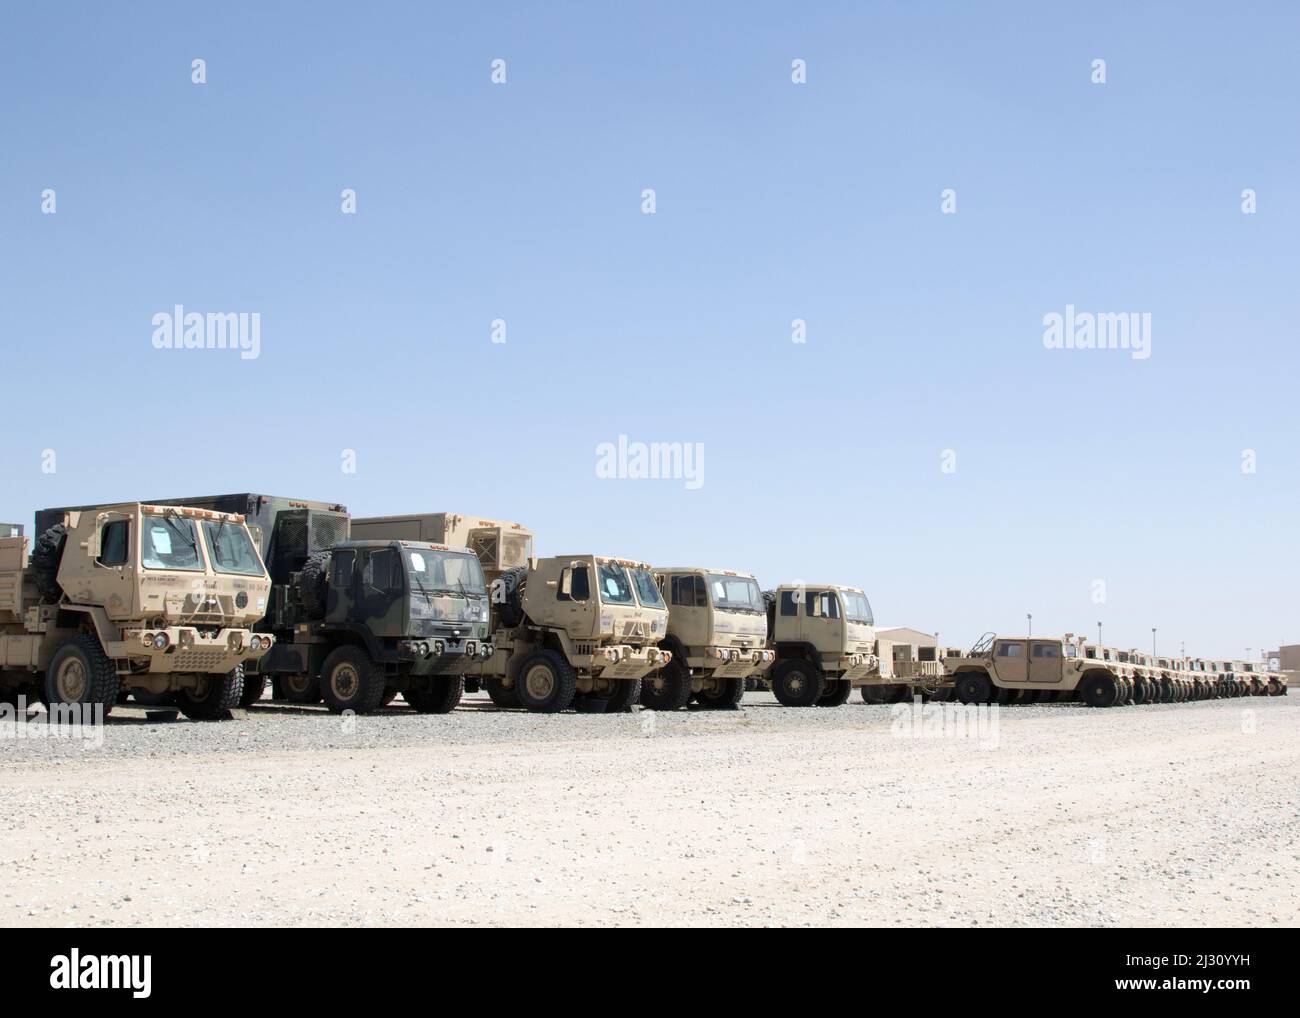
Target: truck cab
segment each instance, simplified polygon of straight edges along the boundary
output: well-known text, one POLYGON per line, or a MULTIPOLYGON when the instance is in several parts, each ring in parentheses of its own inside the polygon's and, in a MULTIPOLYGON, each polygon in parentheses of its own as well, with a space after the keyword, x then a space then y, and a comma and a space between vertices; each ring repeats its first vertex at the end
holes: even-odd
POLYGON ((738 706, 748 679, 762 678, 772 667, 776 654, 767 645, 766 605, 755 576, 732 570, 697 567, 666 567, 653 569, 654 580, 669 610, 668 629, 659 646, 673 654, 670 663, 643 679, 641 705, 654 709, 678 709, 694 698, 703 707, 738 706))
POLYGON ((769 608, 769 642, 777 657, 771 675, 772 692, 787 706, 834 706, 845 703, 853 687, 864 685, 874 673, 879 674, 873 616, 869 602, 863 590, 835 584, 786 584, 779 587, 769 608))

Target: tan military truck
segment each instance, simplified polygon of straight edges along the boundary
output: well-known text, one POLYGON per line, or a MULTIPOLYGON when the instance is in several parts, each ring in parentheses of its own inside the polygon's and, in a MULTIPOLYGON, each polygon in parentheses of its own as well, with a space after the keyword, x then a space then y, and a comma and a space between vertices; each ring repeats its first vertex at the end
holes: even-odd
POLYGON ((639 700, 642 678, 671 661, 671 652, 657 647, 667 632, 667 609, 647 565, 625 559, 580 555, 533 559, 533 534, 521 524, 466 514, 442 512, 352 519, 354 538, 424 540, 475 550, 490 586, 492 657, 471 667, 465 678, 466 691, 486 690, 495 706, 550 713, 570 709, 613 712, 629 710, 639 700))
POLYGON ((830 584, 786 584, 778 587, 768 604, 769 645, 777 657, 769 678, 771 691, 784 706, 839 706, 846 702, 853 688, 862 686, 880 675, 872 613, 866 594, 860 589, 830 584))
POLYGON ((172 692, 182 713, 194 719, 218 719, 239 704, 243 688, 243 665, 264 655, 274 640, 250 629, 265 611, 270 580, 243 517, 175 506, 127 503, 43 511, 37 518, 61 520, 43 531, 29 555, 27 539, 20 535, 0 539, 0 696, 11 702, 31 692, 48 704, 99 705, 107 715, 125 689, 155 694, 172 692))
POLYGON ((1047 637, 1009 637, 987 632, 965 656, 945 658, 945 670, 951 675, 957 700, 965 704, 1012 702, 1024 691, 1034 692, 1039 701, 1048 693, 1051 699, 1069 699, 1077 696, 1092 707, 1115 706, 1125 695, 1125 681, 1117 658, 1109 659, 1094 645, 1090 655, 1082 641, 1047 637))
POLYGON ((878 638, 876 642, 876 651, 879 662, 877 673, 868 677, 868 682, 859 688, 862 702, 870 704, 897 703, 918 695, 923 701, 950 699, 951 686, 947 684, 939 649, 933 646, 922 646, 878 638))
POLYGON ((655 567, 652 575, 668 607, 668 633, 658 646, 672 654, 669 663, 644 677, 641 689, 641 704, 650 709, 673 710, 685 707, 692 698, 703 708, 733 707, 739 705, 748 681, 763 678, 775 663, 775 652, 767 647, 766 606, 761 589, 752 574, 730 570, 695 567, 655 567))

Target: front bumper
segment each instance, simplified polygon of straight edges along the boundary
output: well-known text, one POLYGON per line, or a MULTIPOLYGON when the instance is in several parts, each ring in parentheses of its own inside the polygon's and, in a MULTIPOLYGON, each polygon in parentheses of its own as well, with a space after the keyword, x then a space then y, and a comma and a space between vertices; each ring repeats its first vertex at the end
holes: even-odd
POLYGON ((453 674, 465 671, 473 664, 487 661, 495 651, 490 641, 464 638, 441 638, 406 639, 399 642, 397 650, 400 661, 411 663, 413 674, 453 674))
POLYGON ((222 629, 212 636, 206 636, 196 628, 187 626, 169 626, 126 630, 122 640, 106 645, 105 652, 113 659, 129 658, 134 662, 147 662, 149 673, 186 673, 223 674, 232 670, 238 665, 255 661, 266 653, 274 643, 274 637, 242 628, 222 629))
POLYGON ((866 684, 873 674, 879 675, 879 658, 874 654, 855 654, 840 659, 837 664, 838 676, 839 680, 847 680, 854 686, 866 684))
POLYGON ((653 647, 633 647, 629 645, 617 645, 598 649, 592 654, 590 669, 593 674, 605 679, 625 679, 632 680, 644 677, 648 673, 664 666, 672 660, 672 652, 653 647))
POLYGON ((710 647, 705 650, 703 668, 709 676, 723 679, 760 677, 769 672, 775 661, 775 652, 770 650, 745 650, 737 648, 710 647))

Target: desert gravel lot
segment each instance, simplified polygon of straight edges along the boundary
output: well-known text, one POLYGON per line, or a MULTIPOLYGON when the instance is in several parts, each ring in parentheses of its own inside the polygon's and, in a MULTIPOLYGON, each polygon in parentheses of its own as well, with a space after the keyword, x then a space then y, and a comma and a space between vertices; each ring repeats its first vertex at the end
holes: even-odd
POLYGON ((1300 698, 1252 698, 1099 710, 1063 705, 1003 708, 992 727, 962 736, 891 719, 891 708, 854 703, 838 709, 785 709, 766 694, 748 694, 743 711, 540 716, 495 710, 475 695, 451 716, 419 716, 397 705, 381 715, 343 720, 321 710, 258 704, 241 719, 218 724, 146 721, 138 709, 116 709, 100 746, 17 738, 11 723, 1 738, 0 922, 7 926, 449 924, 839 925, 1297 925, 1300 915, 1300 698))

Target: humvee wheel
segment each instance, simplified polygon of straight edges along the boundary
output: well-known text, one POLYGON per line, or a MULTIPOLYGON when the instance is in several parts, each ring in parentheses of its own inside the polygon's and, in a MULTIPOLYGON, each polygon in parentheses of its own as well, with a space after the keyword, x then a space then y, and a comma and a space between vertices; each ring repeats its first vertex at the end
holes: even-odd
POLYGON ((966 705, 989 703, 993 696, 993 687, 988 677, 985 673, 977 671, 967 671, 959 674, 956 678, 954 684, 954 690, 957 700, 966 705))
POLYGON ((403 694, 404 699, 419 713, 446 714, 454 710, 459 703, 463 694, 464 680, 463 675, 436 675, 421 679, 414 677, 410 679, 411 684, 403 694))
POLYGON ((520 667, 514 687, 520 705, 533 712, 551 713, 564 711, 571 706, 576 695, 576 673, 570 664, 557 652, 550 650, 540 650, 528 657, 520 667))
POLYGON ((656 710, 676 710, 686 707, 691 698, 691 679, 688 668, 683 664, 678 656, 674 655, 668 665, 646 676, 641 682, 640 701, 645 708, 656 710))
POLYGON ((320 686, 322 698, 330 712, 339 713, 348 710, 365 715, 377 709, 382 699, 386 685, 383 668, 373 662, 361 648, 354 646, 344 646, 336 649, 326 659, 321 669, 320 686))
POLYGON ((81 634, 62 645, 53 655, 45 674, 44 697, 46 704, 102 704, 104 716, 108 716, 117 699, 119 684, 114 663, 104 652, 97 638, 88 634, 81 634))
POLYGON ((321 698, 320 683, 318 677, 303 674, 281 676, 280 684, 284 700, 296 704, 315 704, 320 702, 321 698))
POLYGON ((1082 700, 1090 707, 1110 707, 1115 705, 1119 702, 1120 692, 1118 685, 1112 676, 1103 673, 1095 676, 1086 676, 1081 687, 1082 700))
POLYGON ((778 663, 772 673, 772 691, 781 704, 792 707, 804 707, 811 706, 819 700, 824 691, 826 680, 820 668, 806 661, 798 659, 787 659, 778 663))
POLYGON ((1175 692, 1172 680, 1163 677, 1160 681, 1160 688, 1159 702, 1164 703, 1170 703, 1174 701, 1175 692))
POLYGON ((1133 702, 1140 705, 1146 703, 1147 693, 1147 684, 1144 678, 1138 677, 1134 679, 1134 685, 1133 702))
POLYGON ((1005 706, 1014 703, 1019 693, 1019 689, 1007 688, 999 688, 995 694, 995 699, 998 704, 1005 706))
POLYGON ((225 718, 228 711, 239 706, 242 694, 244 678, 243 668, 240 664, 227 673, 198 676, 195 687, 178 690, 175 695, 178 708, 188 718, 195 720, 220 720, 225 718))
POLYGON ((1036 703, 1039 699, 1041 691, 1036 689, 1024 689, 1020 691, 1020 696, 1017 702, 1020 704, 1031 704, 1036 703))
POLYGON ((836 707, 841 706, 847 702, 852 691, 851 681, 840 679, 838 680, 828 680, 825 684, 825 689, 815 704, 819 707, 836 707))
POLYGON ((501 709, 520 708, 520 703, 514 687, 505 687, 501 679, 483 679, 483 686, 494 706, 501 709))
POLYGON ((266 676, 260 673, 250 676, 245 673, 243 688, 239 702, 241 707, 248 707, 260 701, 265 691, 266 683, 266 676))
POLYGON ((743 679, 731 678, 733 679, 717 679, 706 681, 702 689, 694 697, 699 706, 706 709, 717 709, 738 708, 745 692, 745 683, 743 679))

